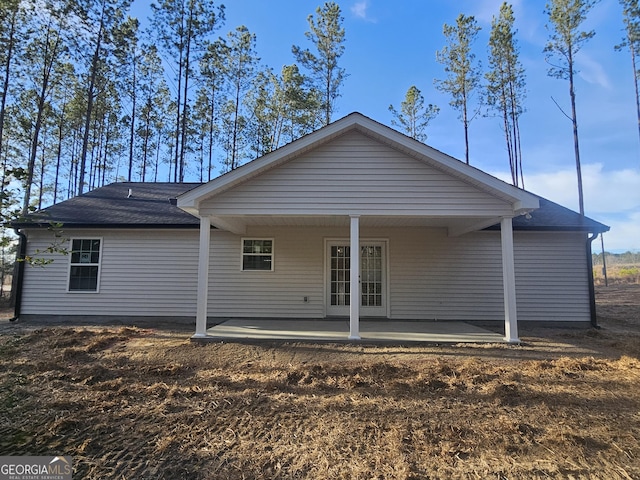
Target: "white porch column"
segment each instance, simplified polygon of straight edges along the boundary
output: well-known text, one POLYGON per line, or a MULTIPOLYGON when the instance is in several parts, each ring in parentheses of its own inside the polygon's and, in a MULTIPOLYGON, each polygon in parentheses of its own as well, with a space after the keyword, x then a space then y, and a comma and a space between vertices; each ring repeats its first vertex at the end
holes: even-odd
POLYGON ((504 299, 505 323, 505 340, 510 343, 519 343, 517 317, 514 257, 512 218, 506 217, 501 219, 501 237, 502 255, 503 277, 504 299))
POLYGON ((196 327, 196 331, 192 338, 202 338, 207 336, 207 322, 208 290, 209 265, 210 255, 210 234, 211 226, 209 217, 201 217, 200 222, 200 237, 199 244, 197 298, 196 327))
POLYGON ((350 228, 350 327, 349 340, 360 340, 359 323, 360 284, 360 262, 359 229, 359 215, 351 215, 350 228))

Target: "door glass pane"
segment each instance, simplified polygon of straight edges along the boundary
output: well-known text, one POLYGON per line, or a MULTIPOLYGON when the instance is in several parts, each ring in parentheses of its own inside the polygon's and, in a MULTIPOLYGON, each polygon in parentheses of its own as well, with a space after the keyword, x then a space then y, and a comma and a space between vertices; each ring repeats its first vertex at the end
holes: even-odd
POLYGON ((370 245, 361 247, 361 306, 379 307, 382 306, 382 246, 370 245))
POLYGON ((330 301, 332 306, 346 306, 350 305, 350 246, 331 246, 331 288, 330 301))

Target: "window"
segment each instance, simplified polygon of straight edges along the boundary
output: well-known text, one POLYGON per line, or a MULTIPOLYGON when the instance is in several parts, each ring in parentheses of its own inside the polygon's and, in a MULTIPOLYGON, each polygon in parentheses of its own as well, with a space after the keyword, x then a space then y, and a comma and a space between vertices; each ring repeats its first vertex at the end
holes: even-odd
POLYGON ((72 239, 69 284, 69 291, 88 292, 96 292, 98 289, 98 282, 100 262, 100 257, 101 239, 72 239))
POLYGON ((242 271, 273 271, 273 240, 269 239, 242 239, 242 271))

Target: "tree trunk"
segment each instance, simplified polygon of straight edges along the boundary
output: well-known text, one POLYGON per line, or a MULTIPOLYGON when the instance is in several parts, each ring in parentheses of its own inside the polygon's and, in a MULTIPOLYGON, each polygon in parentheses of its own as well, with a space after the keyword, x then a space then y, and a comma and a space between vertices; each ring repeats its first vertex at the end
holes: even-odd
POLYGON ((83 136, 82 149, 80 158, 78 188, 78 195, 82 195, 84 191, 85 173, 88 149, 90 132, 91 119, 93 111, 94 95, 98 66, 100 58, 99 56, 100 52, 104 25, 104 21, 101 16, 96 47, 93 56, 91 66, 89 86, 87 92, 87 105, 83 136))
POLYGON ((575 97, 574 82, 573 61, 571 51, 569 48, 568 67, 569 65, 569 78, 570 94, 572 114, 573 135, 574 139, 574 149, 575 155, 578 186, 578 190, 579 210, 581 215, 584 216, 584 204, 583 189, 581 167, 578 134, 578 128, 575 97))
POLYGON ((183 102, 182 122, 181 129, 180 159, 179 164, 179 182, 184 182, 185 158, 185 147, 187 139, 188 117, 189 110, 188 107, 188 89, 190 60, 191 36, 189 32, 188 36, 185 57, 185 74, 183 102))
POLYGON ((215 109, 215 88, 212 88, 211 96, 210 111, 209 129, 208 136, 208 176, 207 178, 210 182, 211 178, 213 159, 214 123, 215 109))
POLYGON ((33 181, 40 132, 44 117, 44 113, 49 86, 49 82, 52 69, 58 46, 60 42, 60 38, 58 35, 53 46, 50 45, 50 38, 51 30, 48 26, 45 38, 45 50, 43 54, 44 62, 42 69, 42 81, 37 102, 37 106, 36 121, 34 127, 34 132, 32 138, 29 159, 27 169, 27 175, 23 200, 22 215, 27 215, 31 196, 31 188, 33 181))
POLYGON ((130 131, 129 148, 129 160, 128 177, 128 181, 131 182, 132 176, 135 132, 136 106, 136 62, 135 53, 134 51, 133 66, 133 81, 131 93, 132 97, 132 107, 130 131))
POLYGON ((466 92, 463 92, 463 124, 464 128, 465 146, 465 156, 466 164, 468 165, 470 164, 469 149, 469 143, 468 128, 469 124, 468 119, 467 105, 466 92))
POLYGON ((4 123, 6 107, 6 101, 9 85, 11 72, 10 67, 13 54, 15 36, 15 32, 18 9, 16 8, 12 13, 9 35, 8 49, 6 53, 6 60, 3 84, 2 92, 2 96, 0 100, 0 158, 2 157, 3 145, 3 139, 4 123))
POLYGON ((636 105, 638 124, 639 134, 640 136, 640 95, 638 83, 638 73, 636 65, 636 61, 634 45, 633 41, 629 38, 629 44, 631 55, 634 74, 634 83, 635 91, 636 105))
POLYGON ((66 109, 67 106, 66 97, 61 110, 60 117, 60 121, 58 125, 58 135, 56 153, 56 164, 54 184, 53 204, 57 204, 58 188, 60 171, 62 156, 63 128, 66 109))
POLYGON ((236 167, 236 159, 238 124, 239 109, 240 97, 240 82, 237 78, 236 90, 236 94, 234 114, 234 119, 232 139, 231 152, 231 161, 230 170, 234 170, 236 167))

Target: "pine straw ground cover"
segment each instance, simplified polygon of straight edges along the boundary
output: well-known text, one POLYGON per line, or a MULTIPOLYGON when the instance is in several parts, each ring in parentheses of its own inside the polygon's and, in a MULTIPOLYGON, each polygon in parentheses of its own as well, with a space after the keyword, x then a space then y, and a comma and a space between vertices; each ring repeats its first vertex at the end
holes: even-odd
POLYGON ((640 479, 640 285, 598 291, 602 330, 539 329, 522 332, 523 346, 349 346, 296 343, 255 345, 221 343, 202 345, 189 342, 189 332, 115 327, 46 327, 0 323, 0 455, 61 454, 74 456, 74 478, 103 479, 295 479, 406 479, 465 478, 524 479, 539 478, 640 479))

